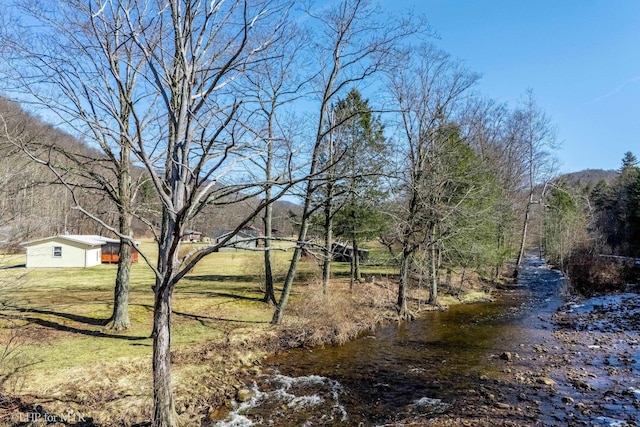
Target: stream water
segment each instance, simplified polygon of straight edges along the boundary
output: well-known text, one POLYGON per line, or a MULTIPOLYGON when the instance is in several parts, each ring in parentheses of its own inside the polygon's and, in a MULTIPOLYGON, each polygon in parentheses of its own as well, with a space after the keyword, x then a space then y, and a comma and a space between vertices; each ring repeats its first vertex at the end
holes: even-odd
POLYGON ((563 304, 562 290, 564 280, 560 274, 546 267, 543 262, 532 257, 527 259, 515 288, 505 292, 499 302, 454 306, 445 311, 424 313, 415 321, 384 328, 341 346, 331 346, 308 350, 295 350, 273 358, 266 364, 270 373, 255 380, 253 399, 238 406, 220 426, 274 425, 279 426, 324 425, 385 425, 409 419, 428 419, 450 411, 453 405, 477 390, 482 381, 499 376, 505 365, 499 357, 505 352, 513 353, 519 358, 533 352, 529 343, 546 341, 550 334, 548 318, 563 304))

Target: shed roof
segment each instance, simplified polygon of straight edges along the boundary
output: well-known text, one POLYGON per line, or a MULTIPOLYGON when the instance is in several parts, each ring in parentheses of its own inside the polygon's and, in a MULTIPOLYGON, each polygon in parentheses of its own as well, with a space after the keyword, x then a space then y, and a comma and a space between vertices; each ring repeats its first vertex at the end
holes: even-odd
POLYGON ((73 242, 78 243, 89 246, 101 246, 107 243, 119 243, 119 240, 97 235, 59 235, 35 240, 23 243, 23 246, 31 246, 43 242, 50 240, 54 240, 58 239, 67 240, 73 242))
POLYGON ((183 236, 193 234, 197 234, 201 235, 202 233, 198 231, 189 229, 187 229, 183 232, 183 236))
MULTIPOLYGON (((251 233, 248 232, 243 230, 239 230, 235 235, 241 238, 255 238, 256 236, 251 233)), ((234 233, 232 232, 234 231, 222 231, 215 237, 216 241, 217 241, 221 240, 234 233)))

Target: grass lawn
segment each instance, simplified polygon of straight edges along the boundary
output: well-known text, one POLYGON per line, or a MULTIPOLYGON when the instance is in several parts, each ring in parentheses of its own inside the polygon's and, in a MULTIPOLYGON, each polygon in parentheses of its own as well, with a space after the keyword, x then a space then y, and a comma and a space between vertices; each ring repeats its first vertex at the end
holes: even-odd
MULTIPOLYGON (((4 347, 13 351, 0 360, 0 375, 5 378, 4 391, 9 394, 32 397, 37 401, 57 402, 61 411, 67 406, 90 407, 92 402, 117 401, 122 395, 136 395, 147 404, 151 393, 150 372, 152 350, 153 294, 154 275, 142 259, 132 267, 130 287, 130 307, 131 329, 123 332, 107 330, 104 326, 112 311, 113 290, 117 265, 104 265, 88 268, 25 269, 25 255, 8 255, 0 258, 0 355, 4 347), (95 396, 96 382, 105 382, 99 388, 113 390, 113 396, 95 396), (92 386, 71 385, 84 383, 92 386)), ((274 308, 260 301, 263 294, 260 284, 263 270, 262 252, 226 251, 209 255, 177 286, 173 299, 172 340, 177 388, 190 386, 182 383, 202 374, 221 358, 209 358, 205 367, 193 355, 211 343, 228 342, 233 339, 246 340, 255 335, 273 333, 274 328, 269 324, 274 308)), ((274 253, 274 272, 279 284, 286 271, 292 252, 278 251, 274 253)), ((318 276, 319 268, 314 259, 301 263, 297 282, 304 284, 318 276)), ((142 242, 143 249, 155 257, 153 241, 142 242)), ((348 266, 336 264, 336 275, 348 274, 348 266)), ((112 410, 121 412, 129 402, 112 410)), ((250 356, 237 354, 238 359, 250 356)), ((297 292, 294 286, 293 300, 297 292)), ((139 418, 139 413, 130 417, 139 418)))
MULTIPOLYGON (((89 268, 25 269, 25 255, 9 255, 0 259, 0 393, 22 397, 24 401, 41 404, 53 413, 65 413, 71 410, 88 413, 102 425, 120 425, 119 420, 140 422, 149 419, 152 395, 151 371, 153 306, 154 275, 142 259, 132 267, 130 287, 130 315, 132 327, 121 333, 104 327, 111 314, 116 265, 102 265, 89 268)), ((285 338, 313 343, 326 342, 327 336, 334 335, 340 340, 348 339, 368 325, 374 326, 391 312, 395 295, 393 285, 360 284, 357 292, 349 293, 349 264, 333 262, 332 303, 323 298, 319 284, 320 270, 315 259, 307 259, 301 263, 284 327, 274 327, 270 322, 274 308, 262 302, 263 252, 226 251, 209 255, 179 283, 173 297, 172 336, 173 375, 179 413, 202 416, 204 408, 221 405, 242 382, 238 373, 258 368, 255 363, 271 351, 273 343, 285 338), (290 333, 285 328, 292 324, 299 328, 290 333), (307 296, 296 301, 303 291, 307 296)), ((394 273, 394 268, 387 263, 388 255, 380 248, 371 251, 372 262, 362 266, 363 273, 383 279, 394 273)), ((282 283, 292 252, 276 250, 273 263, 276 285, 282 283)), ((144 240, 143 249, 155 258, 155 244, 144 240)), ((0 426, 3 415, 0 407, 0 426)))
MULTIPOLYGON (((117 265, 104 265, 88 268, 40 269, 26 269, 19 266, 24 264, 24 256, 11 256, 2 260, 6 269, 0 270, 0 283, 3 288, 0 294, 0 337, 6 342, 17 326, 24 330, 21 353, 31 356, 33 365, 24 373, 42 378, 45 373, 84 365, 89 366, 108 360, 150 355, 153 305, 153 274, 143 261, 133 265, 131 274, 130 293, 130 313, 132 328, 126 332, 107 331, 103 325, 112 313, 113 287, 117 265)), ((217 252, 209 256, 177 286, 173 299, 173 315, 172 344, 174 348, 218 338, 223 334, 246 323, 269 323, 273 309, 261 302, 262 292, 259 285, 261 252, 217 252)), ((288 262, 290 253, 278 252, 276 266, 288 262)), ((144 245, 151 248, 153 243, 148 242, 144 245)))

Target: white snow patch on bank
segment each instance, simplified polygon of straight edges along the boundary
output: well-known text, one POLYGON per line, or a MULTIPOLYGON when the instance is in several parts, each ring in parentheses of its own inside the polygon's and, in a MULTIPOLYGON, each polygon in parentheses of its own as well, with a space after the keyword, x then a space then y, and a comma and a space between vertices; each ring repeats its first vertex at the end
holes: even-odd
POLYGON ((611 418, 603 416, 599 416, 601 417, 598 417, 594 420, 596 424, 594 424, 600 426, 617 427, 627 427, 628 423, 624 421, 611 418))
POLYGON ((419 406, 425 406, 430 405, 430 406, 442 404, 442 399, 437 399, 425 397, 423 397, 419 399, 414 401, 413 404, 419 406))

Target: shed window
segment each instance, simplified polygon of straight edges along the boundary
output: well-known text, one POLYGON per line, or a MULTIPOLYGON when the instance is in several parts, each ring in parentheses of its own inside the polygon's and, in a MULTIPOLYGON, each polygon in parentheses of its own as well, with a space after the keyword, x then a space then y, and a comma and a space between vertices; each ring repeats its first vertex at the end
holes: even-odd
POLYGON ((58 258, 62 257, 62 246, 54 246, 53 249, 53 256, 54 258, 58 258))

